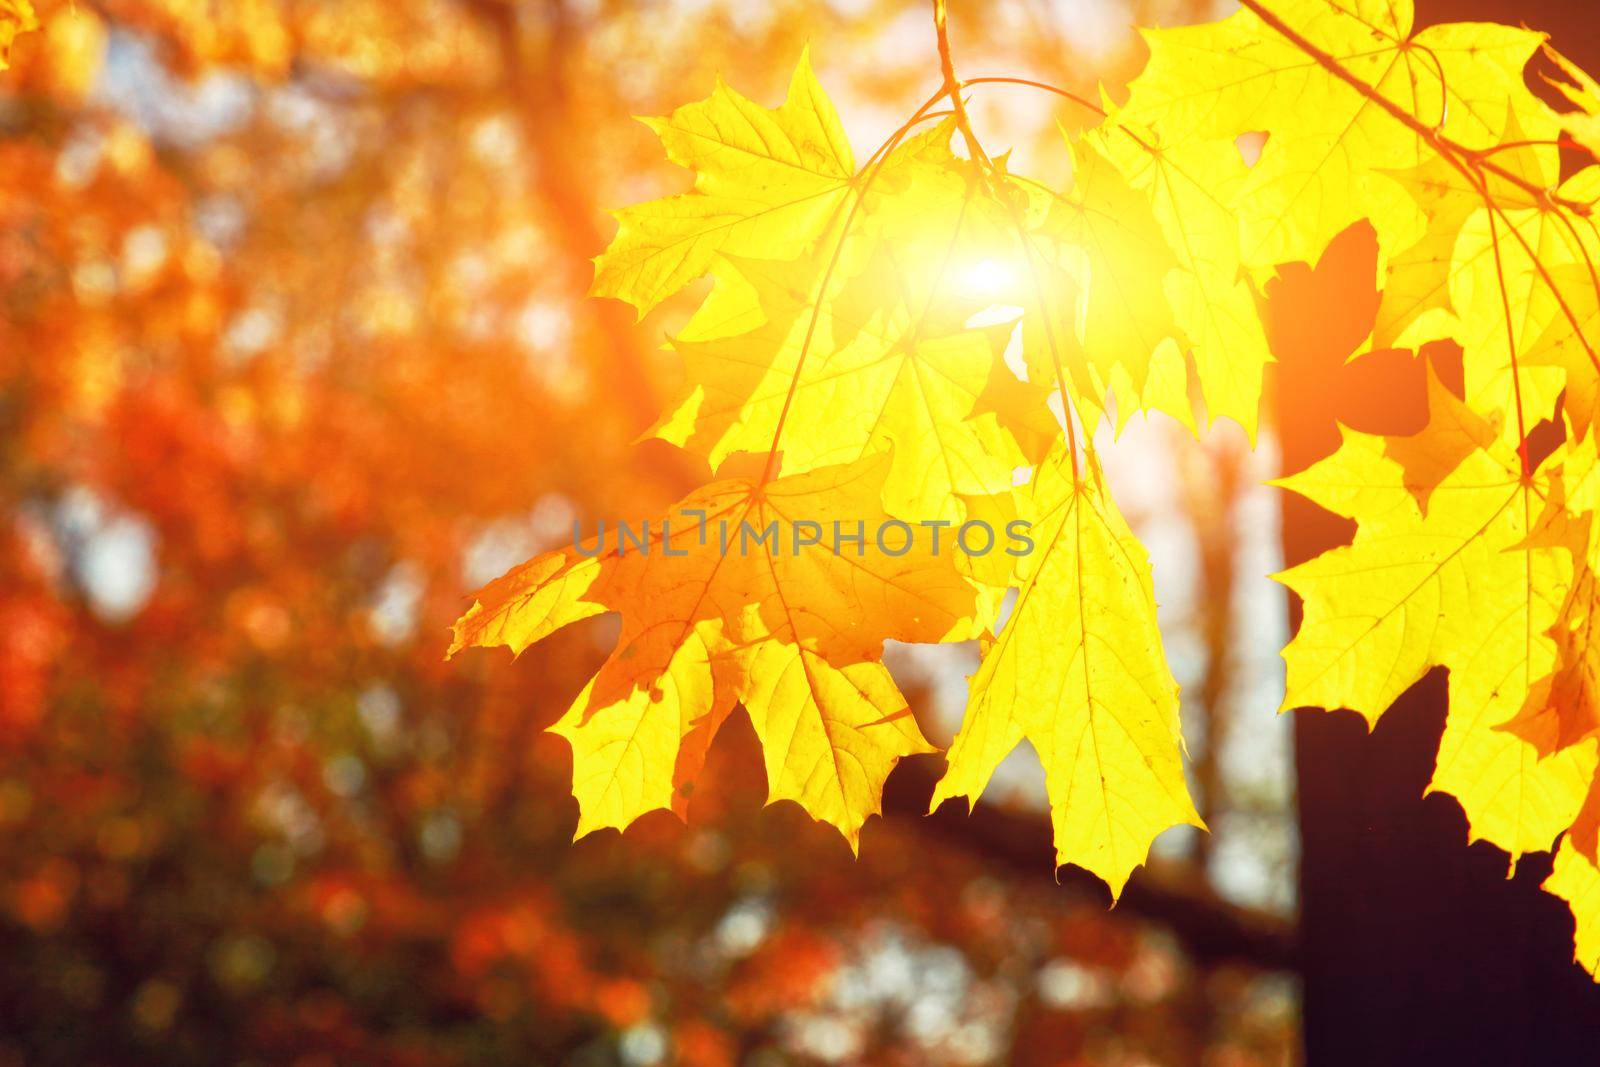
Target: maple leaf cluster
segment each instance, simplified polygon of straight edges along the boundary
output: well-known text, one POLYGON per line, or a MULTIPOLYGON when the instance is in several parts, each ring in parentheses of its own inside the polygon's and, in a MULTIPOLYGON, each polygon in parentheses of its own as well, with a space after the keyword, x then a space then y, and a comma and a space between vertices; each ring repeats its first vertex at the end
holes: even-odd
MULTIPOLYGON (((1085 864, 1119 890, 1158 832, 1177 822, 1200 823, 1182 780, 1175 685, 1161 652, 1147 560, 1105 491, 1095 458, 1072 455, 1048 407, 1054 375, 1016 379, 1004 361, 1017 321, 981 322, 986 306, 1013 303, 1027 308, 1022 357, 1035 369, 1075 364, 1070 289, 1094 265, 1073 260, 1097 207, 1080 186, 1075 201, 1020 182, 951 150, 954 120, 907 124, 859 173, 837 117, 803 58, 782 107, 768 112, 726 87, 652 124, 672 157, 697 173, 693 192, 621 211, 618 237, 596 266, 595 292, 629 300, 642 315, 698 275, 711 274, 713 289, 673 341, 685 364, 684 395, 652 432, 703 457, 724 476, 675 509, 745 520, 941 523, 1024 515, 1039 539, 1014 576, 1007 556, 936 553, 922 536, 908 555, 869 541, 858 555, 817 544, 792 556, 724 551, 677 516, 685 559, 618 552, 585 561, 571 549, 537 558, 485 589, 457 627, 456 647, 505 643, 518 651, 568 622, 606 610, 624 617, 618 648, 555 729, 572 742, 581 832, 629 823, 654 808, 681 807, 710 737, 737 699, 763 742, 771 799, 791 799, 856 843, 861 823, 878 809, 884 780, 900 756, 931 750, 881 659, 884 640, 954 642, 990 632, 1006 585, 1022 586, 1013 613, 974 682, 972 707, 934 801, 979 794, 997 764, 1026 736, 1045 758, 1060 861, 1085 864), (1048 283, 1000 294, 963 292, 964 267, 998 259, 1027 260, 1048 283), (1027 490, 1014 489, 1014 469, 1038 468, 1027 490), (751 455, 752 477, 725 476, 751 455)), ((1143 389, 1150 355, 1128 336, 1098 366, 1076 362, 1088 378, 1143 389)), ((1129 185, 1106 167, 1106 194, 1134 200, 1129 185)), ((1138 323, 1109 306, 1091 324, 1138 323)))
POLYGON ((762 742, 771 799, 792 799, 855 842, 898 758, 929 749, 881 660, 882 642, 983 639, 984 657, 933 801, 980 795, 999 760, 1026 738, 1044 761, 1058 862, 1083 865, 1118 892, 1164 828, 1201 823, 1183 783, 1176 687, 1161 647, 1147 559, 1105 488, 1097 449, 1136 411, 1162 411, 1192 427, 1225 416, 1254 436, 1268 346, 1256 297, 1279 263, 1315 260, 1334 235, 1365 219, 1377 235, 1382 298, 1368 347, 1411 348, 1448 340, 1461 349, 1460 388, 1430 378, 1428 426, 1405 438, 1346 432, 1338 452, 1282 484, 1356 523, 1355 540, 1280 576, 1305 603, 1304 622, 1287 649, 1287 707, 1353 708, 1372 722, 1430 668, 1449 669, 1450 711, 1431 787, 1459 799, 1474 834, 1516 855, 1559 845, 1548 887, 1574 909, 1579 962, 1600 970, 1600 790, 1596 784, 1600 658, 1590 645, 1600 559, 1594 419, 1600 396, 1599 166, 1562 176, 1562 152, 1596 150, 1600 88, 1553 54, 1560 90, 1578 110, 1559 114, 1530 90, 1523 73, 1545 41, 1532 30, 1458 23, 1412 32, 1411 4, 1386 0, 1244 0, 1241 11, 1216 23, 1146 32, 1151 57, 1122 102, 1057 95, 1099 121, 1067 142, 1073 177, 1063 189, 1027 177, 984 150, 966 115, 964 97, 1006 78, 957 79, 945 57, 946 84, 862 164, 804 56, 782 106, 769 111, 720 83, 710 97, 649 122, 671 159, 695 174, 691 191, 620 210, 616 238, 596 263, 593 291, 646 313, 699 277, 711 288, 672 344, 683 360, 684 390, 651 432, 720 471, 674 510, 785 518, 964 522, 1022 516, 1037 546, 1017 560, 811 551, 791 559, 739 558, 686 538, 677 559, 547 553, 485 588, 457 626, 455 646, 508 645, 518 652, 576 619, 613 611, 624 619, 617 649, 555 728, 572 743, 581 833, 668 807, 681 812, 712 734, 739 701, 762 742), (1534 447, 1539 424, 1558 430, 1555 447, 1534 447))

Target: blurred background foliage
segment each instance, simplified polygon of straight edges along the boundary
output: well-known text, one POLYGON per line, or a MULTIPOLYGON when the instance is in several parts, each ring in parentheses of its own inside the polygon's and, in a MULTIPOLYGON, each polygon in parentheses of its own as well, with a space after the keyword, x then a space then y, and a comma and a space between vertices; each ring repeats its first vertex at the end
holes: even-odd
MULTIPOLYGON (((587 520, 650 513, 699 473, 663 446, 633 447, 676 373, 661 345, 696 295, 637 324, 624 306, 582 298, 611 225, 603 210, 683 187, 636 114, 658 114, 708 91, 716 74, 770 104, 806 43, 858 146, 875 144, 937 84, 931 23, 921 0, 68 0, 50 1, 0 77, 0 1064, 601 1065, 951 1064, 1278 1065, 1296 1060, 1297 1011, 1288 944, 1294 846, 1286 734, 1273 718, 1284 607, 1263 577, 1277 558, 1274 507, 1254 486, 1272 461, 1221 429, 1196 448, 1173 424, 1135 422, 1115 449, 1111 474, 1151 550, 1209 837, 1172 835, 1114 912, 1096 882, 1052 875, 1037 770, 1021 755, 977 813, 921 818, 937 756, 907 761, 854 861, 838 836, 785 805, 763 810, 764 784, 748 727, 725 729, 686 828, 665 814, 573 845, 566 745, 546 733, 613 638, 605 620, 573 629, 524 656, 442 657, 464 594, 587 520)), ((1131 27, 1220 14, 1191 0, 952 0, 962 72, 1036 76, 1088 93, 1131 76, 1144 56, 1131 27)), ((975 119, 1033 172, 1063 178, 1058 128, 1083 118, 999 89, 975 99, 975 119)), ((898 650, 892 662, 932 737, 952 733, 973 649, 898 650)))

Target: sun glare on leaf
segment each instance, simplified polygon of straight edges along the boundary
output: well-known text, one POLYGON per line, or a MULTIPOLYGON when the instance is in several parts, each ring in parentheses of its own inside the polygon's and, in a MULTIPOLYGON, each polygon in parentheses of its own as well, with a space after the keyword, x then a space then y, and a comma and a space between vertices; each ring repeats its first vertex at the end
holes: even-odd
POLYGON ((965 324, 969 329, 1013 321, 1023 315, 1023 308, 1015 303, 1021 278, 1018 267, 1010 259, 986 256, 968 261, 954 270, 953 279, 963 295, 984 306, 970 317, 965 324))
POLYGON ((997 297, 1009 290, 1014 282, 1014 272, 1009 262, 987 256, 968 265, 962 275, 962 286, 971 295, 990 298, 997 297))

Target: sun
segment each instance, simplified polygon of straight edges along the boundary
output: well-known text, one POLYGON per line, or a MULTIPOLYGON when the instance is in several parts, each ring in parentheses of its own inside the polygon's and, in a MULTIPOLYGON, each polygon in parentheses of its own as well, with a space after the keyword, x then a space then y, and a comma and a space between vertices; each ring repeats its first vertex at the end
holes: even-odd
POLYGON ((969 263, 961 272, 961 287, 974 296, 990 298, 998 297, 1009 290, 1015 282, 1015 272, 1012 265, 1006 260, 993 257, 985 257, 969 263))

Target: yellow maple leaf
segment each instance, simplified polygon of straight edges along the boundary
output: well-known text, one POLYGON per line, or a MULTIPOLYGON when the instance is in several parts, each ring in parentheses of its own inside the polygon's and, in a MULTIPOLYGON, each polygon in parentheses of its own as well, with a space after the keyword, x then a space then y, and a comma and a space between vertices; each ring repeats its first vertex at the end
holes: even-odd
MULTIPOLYGON (((1176 339, 1180 335, 1165 288, 1166 278, 1178 265, 1147 199, 1109 162, 1094 143, 1085 140, 1073 145, 1073 180, 1066 193, 1041 196, 1036 188, 1027 188, 1041 222, 1022 236, 1025 256, 1041 274, 1041 291, 1025 297, 1024 352, 1031 381, 1054 382, 1059 358, 1084 410, 1099 408, 1106 388, 1120 385, 1118 414, 1123 421, 1147 399, 1175 400, 1159 375, 1172 367, 1158 358, 1163 349, 1182 362, 1176 339), (1147 395, 1153 367, 1159 376, 1157 390, 1147 395)), ((1181 419, 1189 419, 1187 396, 1182 393, 1168 412, 1181 419)))
POLYGON ((1105 880, 1116 897, 1161 831, 1178 824, 1203 826, 1184 783, 1178 723, 1178 689, 1163 656, 1147 557, 1103 488, 1098 471, 1079 479, 1063 450, 1044 463, 1031 496, 1038 549, 1018 566, 1020 590, 1014 609, 974 677, 966 718, 950 749, 948 769, 934 791, 929 809, 960 795, 975 803, 999 762, 1024 739, 1030 741, 1044 764, 1058 864, 1078 864, 1105 880))
MULTIPOLYGON (((1576 816, 1598 765, 1593 741, 1544 757, 1540 745, 1507 730, 1532 679, 1552 664, 1553 652, 1539 634, 1529 632, 1527 617, 1514 617, 1507 621, 1481 628, 1483 645, 1450 667, 1449 708, 1434 771, 1425 792, 1446 792, 1458 800, 1468 821, 1468 841, 1486 840, 1507 852, 1513 861, 1526 852, 1546 851, 1576 816)), ((1546 618, 1556 610, 1541 594, 1528 616, 1546 618)), ((1536 572, 1535 581, 1549 581, 1536 572)))
MULTIPOLYGON (((726 280, 675 344, 684 359, 688 395, 657 429, 657 436, 706 455, 714 466, 736 452, 770 448, 781 420, 785 470, 793 472, 854 460, 893 444, 893 466, 884 501, 890 513, 918 519, 959 521, 964 515, 958 497, 1010 491, 1013 470, 1026 459, 997 414, 979 411, 1011 329, 1009 324, 970 329, 932 319, 928 294, 893 295, 884 302, 854 300, 840 291, 815 314, 818 281, 815 265, 750 262, 731 263, 718 277, 726 280), (753 330, 710 338, 705 322, 746 322, 759 319, 753 330), (726 305, 753 299, 760 309, 753 312, 724 311, 726 305)), ((905 277, 893 255, 880 260, 872 282, 893 287, 905 277)))
POLYGON ((593 294, 626 300, 642 315, 709 268, 717 252, 785 260, 805 252, 822 234, 851 184, 854 171, 853 154, 835 112, 812 71, 808 56, 802 53, 783 105, 770 111, 755 104, 719 81, 708 99, 676 109, 669 117, 643 120, 658 134, 671 160, 696 172, 693 191, 618 211, 619 231, 608 249, 596 261, 593 294))
POLYGON ((1243 263, 1263 269, 1282 261, 1313 260, 1333 236, 1364 217, 1372 221, 1386 250, 1409 228, 1412 211, 1403 194, 1375 171, 1419 166, 1433 151, 1423 138, 1378 102, 1378 98, 1471 149, 1497 143, 1509 103, 1531 138, 1549 138, 1555 131, 1554 115, 1523 85, 1522 71, 1543 37, 1530 31, 1482 23, 1433 25, 1412 36, 1413 5, 1405 0, 1267 0, 1261 6, 1274 20, 1371 90, 1366 94, 1330 72, 1299 43, 1248 8, 1213 24, 1144 31, 1152 57, 1131 86, 1127 117, 1142 126, 1162 128, 1172 140, 1168 149, 1182 160, 1189 144, 1264 130, 1268 141, 1237 195, 1251 208, 1241 216, 1243 263))
POLYGON ((948 125, 891 155, 876 199, 828 254, 788 261, 721 256, 713 270, 714 288, 673 342, 684 361, 684 394, 654 428, 654 435, 702 455, 715 467, 732 453, 780 448, 790 474, 856 459, 892 444, 894 460, 883 503, 893 515, 958 522, 966 516, 968 498, 1010 493, 1014 470, 1035 460, 1059 430, 1047 407, 1048 385, 1019 381, 1007 371, 1002 355, 1015 326, 1008 316, 971 326, 969 320, 999 296, 968 290, 969 275, 999 247, 1015 241, 1000 205, 987 195, 971 168, 948 153, 948 125))
POLYGON ((1548 82, 1560 91, 1578 110, 1561 115, 1561 121, 1572 137, 1585 147, 1596 159, 1600 161, 1600 82, 1556 51, 1546 46, 1544 51, 1564 76, 1564 80, 1546 78, 1548 82))
MULTIPOLYGON (((1430 464, 1433 470, 1451 475, 1426 491, 1433 504, 1424 516, 1402 468, 1382 441, 1346 429, 1339 453, 1276 483, 1360 524, 1354 542, 1277 576, 1306 602, 1305 620, 1284 654, 1289 671, 1284 706, 1347 707, 1360 713, 1371 723, 1425 671, 1475 647, 1484 619, 1501 619, 1526 609, 1527 587, 1522 560, 1506 551, 1527 536, 1517 458, 1504 446, 1430 464)), ((1455 410, 1454 398, 1430 374, 1430 413, 1435 419, 1455 410)), ((1396 449, 1425 451, 1434 440, 1426 431, 1396 449)))
MULTIPOLYGON (((1424 364, 1427 377, 1430 420, 1426 432, 1404 437, 1382 438, 1383 453, 1401 467, 1404 485, 1425 516, 1432 491, 1477 451, 1493 449, 1499 436, 1500 413, 1496 412, 1492 418, 1486 418, 1461 401, 1442 385, 1432 362, 1424 364)), ((1361 511, 1363 518, 1371 517, 1369 512, 1361 511)))
POLYGON ((1210 419, 1227 416, 1240 424, 1254 441, 1264 367, 1272 360, 1253 294, 1241 273, 1237 195, 1249 173, 1235 145, 1225 141, 1200 142, 1181 156, 1164 151, 1157 132, 1129 126, 1113 113, 1109 124, 1086 136, 1148 199, 1176 264, 1163 281, 1176 325, 1192 348, 1196 372, 1210 419))
POLYGON ((1569 835, 1557 849, 1551 874, 1542 885, 1545 890, 1567 902, 1575 920, 1574 961, 1596 978, 1600 978, 1600 869, 1593 857, 1582 854, 1573 844, 1569 835))
POLYGON ((1575 921, 1574 960, 1592 975, 1600 979, 1600 779, 1591 783, 1587 797, 1571 828, 1564 836, 1555 854, 1551 874, 1542 885, 1544 889, 1567 902, 1575 921))
MULTIPOLYGON (((1463 225, 1485 206, 1484 194, 1490 194, 1501 208, 1534 208, 1538 206, 1532 194, 1491 172, 1480 176, 1483 186, 1444 157, 1430 154, 1420 165, 1390 175, 1410 194, 1426 223, 1422 235, 1412 244, 1391 255, 1373 335, 1374 347, 1416 347, 1430 340, 1455 336, 1458 325, 1451 299, 1450 278, 1455 271, 1471 268, 1494 251, 1485 243, 1476 244, 1458 260, 1455 247, 1463 225)), ((1535 188, 1547 188, 1556 182, 1560 165, 1555 146, 1528 144, 1514 113, 1508 113, 1503 142, 1520 146, 1497 153, 1494 158, 1508 170, 1526 179, 1535 188)))
POLYGON ((977 595, 954 567, 952 546, 935 549, 927 531, 903 524, 876 540, 887 517, 879 502, 891 460, 883 453, 852 464, 779 479, 728 478, 694 492, 649 527, 643 547, 625 543, 589 559, 576 546, 536 558, 478 592, 474 607, 457 623, 452 653, 469 646, 509 645, 516 653, 572 621, 606 612, 621 613, 619 645, 553 730, 572 743, 575 791, 580 807, 579 836, 603 827, 624 827, 648 811, 665 808, 680 811, 711 737, 736 700, 743 702, 765 751, 770 800, 792 799, 857 845, 861 823, 878 810, 883 782, 901 755, 931 751, 880 659, 884 640, 937 641, 975 637, 977 595), (830 540, 838 522, 847 534, 864 529, 862 550, 830 540))
MULTIPOLYGON (((1497 205, 1479 207, 1461 226, 1450 274, 1450 300, 1460 322, 1455 334, 1464 351, 1465 399, 1479 411, 1502 410, 1507 413, 1503 431, 1514 446, 1516 433, 1551 413, 1564 388, 1574 399, 1566 408, 1581 436, 1588 429, 1600 376, 1600 356, 1596 350, 1596 326, 1600 324, 1600 296, 1594 285, 1591 264, 1600 253, 1600 238, 1573 225, 1563 212, 1540 206, 1497 205), (1522 419, 1515 418, 1520 402, 1522 419)), ((1600 167, 1588 167, 1561 184, 1559 195, 1584 202, 1600 197, 1600 167)))
POLYGON ((1434 666, 1449 667, 1449 712, 1430 789, 1448 792, 1461 802, 1474 838, 1486 838, 1511 853, 1546 849, 1575 816, 1597 759, 1592 745, 1542 760, 1536 746, 1502 728, 1517 715, 1528 687, 1554 663, 1554 647, 1545 635, 1555 620, 1572 567, 1565 553, 1527 544, 1536 494, 1548 491, 1548 474, 1524 485, 1517 454, 1439 382, 1429 369, 1429 427, 1410 438, 1384 439, 1346 430, 1340 451, 1280 484, 1359 524, 1354 541, 1278 576, 1306 603, 1302 626, 1283 653, 1289 671, 1284 706, 1350 707, 1373 724, 1395 699, 1434 666))
POLYGON ((1595 441, 1592 435, 1568 451, 1566 462, 1554 477, 1540 517, 1529 540, 1531 544, 1569 552, 1575 575, 1548 635, 1555 645, 1555 667, 1529 689, 1518 717, 1503 727, 1536 747, 1543 756, 1563 751, 1600 733, 1600 641, 1595 640, 1600 619, 1600 531, 1595 522, 1595 508, 1600 502, 1600 472, 1595 441))

